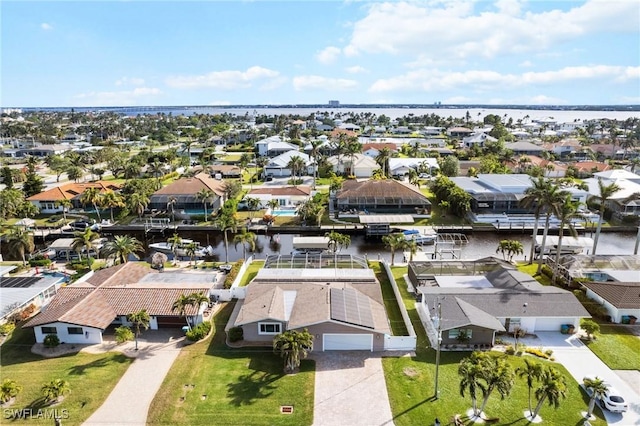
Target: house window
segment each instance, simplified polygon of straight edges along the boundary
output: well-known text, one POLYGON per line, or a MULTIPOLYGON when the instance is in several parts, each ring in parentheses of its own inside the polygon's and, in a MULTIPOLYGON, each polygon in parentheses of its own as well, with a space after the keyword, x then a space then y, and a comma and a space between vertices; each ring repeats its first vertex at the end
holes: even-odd
POLYGON ((41 327, 43 335, 44 334, 57 334, 57 328, 55 327, 41 327))
POLYGON ((281 324, 279 323, 259 323, 259 334, 263 335, 264 334, 271 335, 276 334, 280 334, 281 332, 281 324))
POLYGON ((469 340, 472 336, 472 329, 452 329, 454 330, 449 330, 448 335, 449 339, 457 339, 460 334, 460 332, 464 332, 469 340))
POLYGON ((83 333, 83 328, 81 327, 68 327, 67 330, 69 335, 82 335, 83 333))

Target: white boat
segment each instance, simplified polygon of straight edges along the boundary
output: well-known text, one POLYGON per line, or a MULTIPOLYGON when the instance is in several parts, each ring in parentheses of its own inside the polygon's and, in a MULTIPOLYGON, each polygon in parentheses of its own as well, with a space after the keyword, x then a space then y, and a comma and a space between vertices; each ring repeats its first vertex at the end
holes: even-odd
MULTIPOLYGON (((177 245, 168 241, 149 244, 149 248, 159 252, 172 255, 173 254, 179 257, 190 257, 188 246, 195 241, 188 239, 182 239, 177 245)), ((201 257, 212 256, 214 253, 214 249, 212 246, 202 247, 199 242, 195 242, 196 246, 194 257, 201 257)))
POLYGON ((293 249, 291 254, 295 255, 306 254, 324 254, 330 252, 329 247, 329 238, 322 236, 315 237, 294 237, 292 243, 293 249))
POLYGON ((431 234, 422 233, 416 229, 412 229, 403 231, 404 238, 408 241, 415 240, 419 244, 433 244, 437 239, 437 233, 429 233, 431 234))
MULTIPOLYGON (((564 255, 581 254, 593 247, 594 239, 587 237, 581 237, 563 236, 560 254, 564 255)), ((556 256, 558 248, 559 236, 551 236, 547 235, 545 243, 544 255, 549 256, 556 256)), ((544 236, 538 235, 536 238, 536 244, 535 249, 536 257, 540 256, 542 241, 544 236)))

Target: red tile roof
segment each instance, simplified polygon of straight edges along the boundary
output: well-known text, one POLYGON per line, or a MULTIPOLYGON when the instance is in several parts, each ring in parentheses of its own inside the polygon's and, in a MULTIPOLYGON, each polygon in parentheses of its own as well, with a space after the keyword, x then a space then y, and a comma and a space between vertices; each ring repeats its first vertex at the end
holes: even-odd
POLYGON ((85 281, 96 287, 118 287, 137 282, 145 276, 154 273, 158 273, 158 271, 150 268, 145 264, 134 262, 129 262, 97 271, 85 281))
POLYGON ((105 192, 109 190, 119 190, 121 186, 112 182, 104 181, 96 181, 98 182, 76 183, 70 183, 53 188, 27 198, 27 201, 58 201, 64 199, 72 199, 81 194, 87 189, 92 188, 97 188, 101 190, 101 192, 105 192))
POLYGON ((278 196, 278 195, 283 196, 287 195, 290 196, 308 196, 311 192, 311 188, 307 186, 300 186, 296 187, 284 187, 262 188, 257 188, 250 191, 248 195, 264 194, 278 196))
POLYGON ((571 165, 579 171, 592 172, 595 168, 599 172, 610 170, 611 166, 605 163, 592 161, 584 161, 582 162, 577 162, 571 165))

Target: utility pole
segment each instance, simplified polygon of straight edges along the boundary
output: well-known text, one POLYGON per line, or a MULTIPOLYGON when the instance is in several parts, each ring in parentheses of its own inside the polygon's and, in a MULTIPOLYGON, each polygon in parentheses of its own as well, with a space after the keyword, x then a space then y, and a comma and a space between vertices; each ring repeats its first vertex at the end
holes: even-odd
POLYGON ((434 398, 437 399, 439 398, 439 372, 440 356, 442 339, 441 334, 442 317, 442 313, 441 302, 438 302, 437 308, 438 312, 437 338, 436 359, 435 384, 434 398))

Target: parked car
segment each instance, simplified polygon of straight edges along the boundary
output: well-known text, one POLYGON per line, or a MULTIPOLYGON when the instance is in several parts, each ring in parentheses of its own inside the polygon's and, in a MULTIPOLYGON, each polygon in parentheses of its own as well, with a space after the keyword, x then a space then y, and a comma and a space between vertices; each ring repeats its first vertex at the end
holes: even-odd
MULTIPOLYGON (((625 400, 617 389, 607 382, 603 382, 607 386, 607 390, 603 397, 598 398, 599 405, 603 408, 615 413, 625 413, 628 409, 628 405, 625 400)), ((595 376, 587 376, 582 380, 595 380, 595 376)), ((591 389, 587 388, 586 390, 590 397, 591 395, 591 389)))

